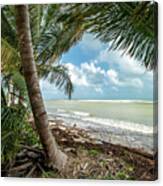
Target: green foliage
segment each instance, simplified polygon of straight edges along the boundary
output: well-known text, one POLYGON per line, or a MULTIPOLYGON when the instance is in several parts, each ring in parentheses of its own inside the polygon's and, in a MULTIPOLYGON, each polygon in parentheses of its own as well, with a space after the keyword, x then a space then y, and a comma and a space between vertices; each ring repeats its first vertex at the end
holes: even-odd
POLYGON ((19 144, 21 143, 22 139, 21 133, 22 131, 23 125, 27 124, 26 123, 26 109, 22 106, 18 106, 20 105, 10 107, 6 105, 2 104, 4 105, 1 105, 1 146, 2 162, 10 160, 14 157, 19 149, 19 144))
POLYGON ((70 78, 68 71, 68 70, 65 66, 61 65, 57 65, 53 66, 49 65, 43 65, 38 69, 40 69, 39 72, 40 77, 42 77, 44 79, 48 79, 50 83, 55 83, 56 87, 57 87, 62 90, 64 90, 65 94, 66 94, 70 97, 68 98, 71 99, 71 95, 73 91, 73 85, 70 78))
MULTIPOLYGON (((71 27, 64 27, 64 25, 60 23, 56 20, 60 11, 60 5, 29 5, 30 18, 30 22, 32 38, 34 51, 34 55, 38 71, 40 78, 45 78, 50 77, 49 79, 51 83, 54 82, 59 89, 64 90, 64 93, 70 98, 73 91, 73 86, 67 68, 61 65, 57 65, 53 66, 52 63, 56 62, 56 60, 74 44, 80 39, 82 35, 82 30, 78 28, 80 27, 80 23, 76 23, 71 27), (66 28, 67 30, 65 33, 66 28)), ((6 26, 3 31, 2 38, 2 63, 3 75, 11 74, 15 71, 20 72, 21 67, 20 60, 17 43, 17 40, 13 40, 15 33, 16 26, 15 25, 15 13, 14 6, 6 6, 2 8, 2 21, 6 26), (10 32, 6 31, 10 28, 10 32)))
POLYGON ((56 172, 54 170, 52 171, 46 171, 42 170, 42 173, 41 178, 56 178, 58 176, 56 172))
POLYGON ((120 171, 116 174, 115 178, 121 180, 125 180, 129 178, 129 177, 125 172, 121 171, 120 171))
POLYGON ((16 35, 17 35, 16 32, 16 27, 15 14, 14 6, 9 6, 5 5, 1 10, 1 25, 3 25, 3 29, 1 31, 1 37, 9 43, 9 45, 13 47, 13 48, 17 48, 18 44, 18 41, 16 35))
POLYGON ((156 52, 157 44, 157 5, 153 2, 147 1, 145 2, 117 2, 89 4, 71 4, 63 5, 65 12, 57 19, 62 22, 66 22, 67 25, 77 21, 84 25, 85 30, 92 33, 103 42, 107 43, 109 44, 108 49, 111 50, 121 50, 125 53, 137 59, 143 63, 147 67, 145 68, 154 69, 157 64, 157 50, 156 52))
POLYGON ((119 171, 114 175, 110 174, 104 177, 103 179, 108 180, 133 180, 134 178, 129 175, 127 171, 123 170, 125 171, 119 171))
POLYGON ((38 29, 34 31, 32 37, 34 42, 36 39, 35 40, 36 36, 38 41, 33 43, 34 47, 35 59, 40 64, 49 64, 47 65, 54 63, 62 54, 66 52, 75 44, 80 40, 84 32, 83 25, 78 22, 72 22, 72 23, 68 25, 57 21, 57 19, 60 14, 63 10, 61 5, 55 4, 57 5, 43 5, 41 10, 39 7, 38 7, 31 5, 30 8, 31 25, 31 29, 32 29, 36 28, 32 25, 38 25, 38 21, 41 24, 37 27, 38 29), (36 11, 31 11, 34 9, 39 9, 40 11, 34 10, 36 11), (36 12, 38 12, 38 14, 36 17, 36 12), (38 19, 39 18, 40 22, 38 19))
POLYGON ((27 123, 24 125, 23 126, 22 132, 23 134, 22 140, 24 144, 25 143, 26 145, 33 146, 33 145, 41 148, 42 147, 40 142, 39 137, 36 131, 34 131, 31 125, 29 124, 31 123, 27 123))
POLYGON ((18 71, 20 67, 20 58, 18 53, 16 49, 17 48, 15 48, 3 38, 1 40, 1 56, 2 66, 2 70, 3 74, 8 74, 10 72, 18 70, 16 71, 18 71))
MULTIPOLYGON (((45 5, 30 5, 29 7, 32 38, 33 43, 35 60, 38 67, 39 74, 41 74, 40 78, 45 78, 49 74, 50 78, 48 78, 51 82, 55 82, 58 88, 63 89, 64 91, 70 98, 73 91, 71 80, 67 73, 67 69, 63 66, 63 67, 55 65, 55 67, 52 65, 62 54, 66 52, 81 39, 84 32, 87 31, 92 33, 103 42, 111 44, 108 48, 111 50, 115 50, 119 49, 141 61, 148 68, 152 69, 156 67, 156 61, 155 59, 156 55, 155 50, 157 42, 155 33, 157 27, 154 27, 154 23, 157 13, 153 7, 153 3, 149 2, 138 2, 122 3, 115 3, 79 4, 67 4, 45 5), (56 80, 53 80, 55 76, 56 80)), ((15 32, 15 22, 14 18, 15 12, 13 6, 5 6, 2 10, 2 21, 5 26, 2 33, 2 45, 5 50, 3 59, 7 59, 4 64, 16 64, 15 60, 20 62, 19 56, 17 52, 17 40, 14 40, 15 32)), ((13 65, 8 65, 7 68, 11 68, 13 65)))
POLYGON ((34 43, 34 44, 40 41, 37 40, 40 38, 41 30, 41 24, 43 20, 42 19, 43 12, 44 8, 42 8, 46 5, 42 5, 36 4, 38 5, 29 5, 30 23, 31 31, 32 39, 32 43, 34 43))
POLYGON ((89 155, 95 157, 101 153, 99 151, 95 149, 92 149, 88 151, 89 155))
POLYGON ((14 100, 14 103, 16 100, 16 104, 23 104, 29 107, 28 109, 30 110, 29 101, 27 93, 27 90, 24 78, 20 73, 19 71, 11 71, 13 72, 6 74, 8 73, 3 74, 2 79, 2 87, 4 88, 4 92, 5 92, 8 98, 8 99, 6 99, 9 105, 10 100, 9 99, 12 96, 14 100), (21 103, 18 101, 21 100, 21 103), (12 89, 10 88, 13 87, 12 89))
MULTIPOLYGON (((68 51, 76 42, 80 40, 83 34, 86 30, 94 34, 104 42, 112 44, 109 48, 113 50, 120 49, 141 61, 146 67, 151 69, 156 67, 155 60, 156 55, 155 50, 157 42, 156 39, 154 23, 157 13, 153 7, 153 3, 147 2, 132 2, 128 3, 119 3, 75 4, 39 5, 29 5, 31 30, 35 56, 35 58, 39 68, 41 64, 47 64, 51 66, 45 71, 54 75, 54 69, 51 64, 57 60, 63 53, 68 51)), ((13 6, 5 6, 2 10, 2 21, 5 26, 2 30, 2 49, 7 52, 2 52, 2 57, 11 63, 4 63, 6 64, 16 64, 14 58, 16 57, 18 62, 19 55, 16 55, 16 48, 12 46, 17 46, 17 42, 14 38, 15 34, 15 23, 14 16, 15 14, 13 6)), ((69 76, 64 76, 65 73, 56 73, 59 75, 58 79, 63 75, 62 81, 64 78, 67 83, 60 82, 58 86, 63 85, 66 94, 70 95, 72 88, 69 76), (68 77, 66 80, 65 77, 68 77)), ((11 68, 12 66, 7 65, 11 68)))
POLYGON ((20 104, 9 106, 8 105, 3 87, 1 87, 1 155, 2 163, 9 161, 14 158, 17 152, 19 151, 21 142, 22 143, 24 143, 28 145, 36 145, 40 147, 40 143, 37 135, 30 125, 27 119, 28 117, 28 108, 21 105, 20 104))
POLYGON ((2 105, 1 108, 1 155, 2 163, 10 160, 14 158, 17 152, 20 150, 21 144, 32 145, 34 145, 38 147, 42 147, 41 146, 38 136, 27 121, 27 113, 28 115, 26 108, 21 105, 10 106, 2 105))
POLYGON ((24 78, 18 71, 14 71, 13 73, 12 71, 12 81, 15 89, 16 88, 18 91, 19 89, 20 95, 27 96, 27 91, 25 82, 24 78))

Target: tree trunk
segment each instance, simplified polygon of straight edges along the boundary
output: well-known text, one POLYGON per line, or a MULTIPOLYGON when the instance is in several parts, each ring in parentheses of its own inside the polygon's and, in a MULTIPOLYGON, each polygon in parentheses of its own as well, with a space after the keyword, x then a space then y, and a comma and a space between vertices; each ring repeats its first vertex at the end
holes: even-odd
POLYGON ((16 21, 18 37, 20 50, 21 60, 23 68, 23 71, 27 87, 29 97, 35 122, 38 133, 42 144, 46 153, 47 157, 52 165, 58 169, 60 170, 64 168, 66 164, 67 160, 67 156, 60 150, 49 128, 48 122, 48 118, 44 105, 39 85, 39 82, 36 67, 34 60, 32 43, 31 38, 30 26, 29 19, 28 5, 17 5, 15 6, 16 10, 16 21))

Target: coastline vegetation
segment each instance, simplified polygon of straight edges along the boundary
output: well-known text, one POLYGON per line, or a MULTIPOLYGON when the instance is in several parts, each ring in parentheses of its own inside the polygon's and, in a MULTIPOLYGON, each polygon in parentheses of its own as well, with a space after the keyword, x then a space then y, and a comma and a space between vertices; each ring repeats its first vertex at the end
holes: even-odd
POLYGON ((157 178, 157 153, 151 157, 135 152, 131 150, 109 144, 98 144, 95 139, 91 139, 86 131, 72 127, 67 128, 61 124, 56 125, 56 120, 50 127, 39 85, 39 79, 48 79, 50 83, 54 83, 56 87, 62 90, 70 99, 73 92, 73 85, 67 69, 64 65, 57 63, 58 59, 83 37, 84 32, 89 32, 93 34, 102 41, 106 43, 112 42, 111 50, 125 49, 124 51, 137 59, 141 59, 147 69, 157 69, 157 63, 156 59, 157 55, 155 51, 157 44, 157 37, 153 22, 157 15, 157 8, 153 10, 153 4, 149 2, 138 2, 134 3, 114 3, 90 4, 72 4, 40 5, 19 5, 11 6, 5 5, 2 9, 2 36, 1 59, 2 63, 1 88, 1 144, 2 176, 15 177, 28 177, 61 178, 106 179, 153 180, 157 178), (127 26, 128 31, 123 28, 127 26))

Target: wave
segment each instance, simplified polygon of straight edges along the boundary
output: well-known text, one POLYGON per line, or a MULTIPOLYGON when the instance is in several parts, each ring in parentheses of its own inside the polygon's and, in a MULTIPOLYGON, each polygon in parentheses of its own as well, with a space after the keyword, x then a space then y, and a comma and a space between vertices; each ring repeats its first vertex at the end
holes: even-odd
POLYGON ((76 114, 74 115, 82 116, 87 117, 85 116, 90 116, 90 113, 85 112, 73 111, 72 113, 76 114))
POLYGON ((77 100, 75 101, 82 102, 103 102, 118 103, 147 103, 151 104, 155 102, 154 101, 144 100, 77 100))
POLYGON ((95 123, 102 124, 100 125, 105 125, 109 127, 112 127, 120 129, 127 130, 134 132, 149 134, 152 134, 153 132, 153 128, 146 125, 141 124, 137 123, 130 122, 124 121, 119 120, 107 119, 93 117, 91 118, 83 118, 84 121, 89 121, 95 123))
POLYGON ((151 126, 145 125, 143 124, 126 121, 119 120, 113 119, 104 118, 94 117, 91 116, 90 113, 77 111, 67 111, 63 109, 57 109, 57 110, 56 116, 61 118, 59 119, 65 119, 65 123, 67 121, 74 123, 78 123, 80 125, 89 127, 89 126, 97 128, 104 127, 117 129, 122 130, 126 130, 131 132, 135 132, 145 134, 153 134, 153 127, 151 126))

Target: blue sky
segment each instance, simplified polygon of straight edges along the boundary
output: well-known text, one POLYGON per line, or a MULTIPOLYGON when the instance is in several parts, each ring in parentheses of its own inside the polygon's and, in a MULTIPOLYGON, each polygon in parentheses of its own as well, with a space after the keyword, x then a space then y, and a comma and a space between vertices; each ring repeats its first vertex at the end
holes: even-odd
MULTIPOLYGON (((72 95, 72 99, 130 99, 153 100, 153 74, 151 71, 147 71, 141 64, 141 62, 136 60, 132 58, 128 55, 121 55, 123 51, 108 51, 109 44, 105 44, 101 42, 97 39, 95 39, 93 35, 86 33, 83 37, 81 41, 70 49, 66 54, 64 54, 60 60, 61 63, 66 65, 69 70, 69 73, 74 86, 74 91, 72 95)), ((44 99, 67 99, 63 92, 57 89, 54 84, 50 84, 47 80, 41 80, 40 83, 44 99)))

